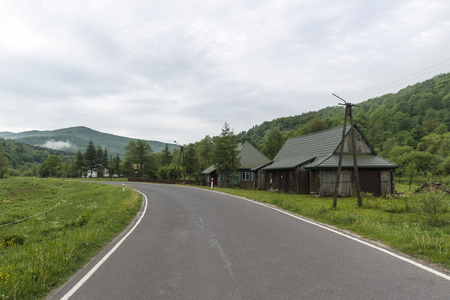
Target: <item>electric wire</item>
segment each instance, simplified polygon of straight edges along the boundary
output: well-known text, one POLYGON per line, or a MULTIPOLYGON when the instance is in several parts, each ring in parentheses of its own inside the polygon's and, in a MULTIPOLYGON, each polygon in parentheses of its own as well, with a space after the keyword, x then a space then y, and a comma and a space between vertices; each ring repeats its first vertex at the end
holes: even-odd
POLYGON ((450 61, 450 57, 440 62, 422 70, 414 73, 405 77, 388 84, 370 91, 359 95, 360 96, 354 97, 353 98, 354 100, 359 99, 355 102, 362 101, 360 99, 376 93, 402 85, 403 85, 413 79, 415 79, 430 74, 447 67, 450 66, 450 63, 435 69, 432 68, 434 68, 445 63, 450 61), (431 71, 424 73, 424 72, 429 70, 432 69, 431 71))
POLYGON ((57 206, 62 202, 63 198, 61 198, 61 200, 52 207, 51 208, 47 210, 36 214, 28 217, 11 222, 6 224, 0 225, 0 228, 4 227, 21 222, 37 216, 39 215, 46 214, 57 206))

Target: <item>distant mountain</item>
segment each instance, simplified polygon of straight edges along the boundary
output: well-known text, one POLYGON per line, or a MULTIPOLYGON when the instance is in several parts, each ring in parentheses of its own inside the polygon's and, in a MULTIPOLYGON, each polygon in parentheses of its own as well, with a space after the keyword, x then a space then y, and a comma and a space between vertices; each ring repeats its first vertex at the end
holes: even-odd
MULTIPOLYGON (((126 151, 125 146, 131 141, 136 139, 101 132, 82 126, 48 131, 42 131, 34 130, 17 133, 7 132, 0 132, 0 138, 15 140, 28 144, 62 151, 75 153, 80 149, 83 153, 91 139, 97 148, 98 147, 107 148, 107 150, 110 155, 114 155, 118 154, 123 157, 126 151)), ((146 140, 154 152, 161 152, 165 147, 166 143, 156 141, 146 140)), ((168 144, 170 150, 180 147, 177 144, 168 144)))

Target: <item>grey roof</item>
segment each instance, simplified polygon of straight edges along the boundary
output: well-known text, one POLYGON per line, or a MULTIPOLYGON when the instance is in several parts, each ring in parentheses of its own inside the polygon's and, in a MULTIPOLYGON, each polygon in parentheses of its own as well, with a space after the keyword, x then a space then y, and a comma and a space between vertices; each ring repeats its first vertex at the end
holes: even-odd
POLYGON ((298 166, 307 162, 315 158, 313 157, 295 157, 293 158, 288 158, 276 161, 274 161, 274 163, 269 166, 265 167, 264 170, 273 170, 288 169, 292 169, 298 167, 298 166))
MULTIPOLYGON (((397 165, 382 157, 378 155, 370 154, 357 154, 357 162, 358 168, 393 168, 397 168, 397 165)), ((313 162, 305 166, 306 169, 317 168, 337 168, 339 160, 339 154, 334 154, 320 160, 316 160, 313 162)), ((342 162, 342 168, 354 168, 353 159, 353 155, 349 154, 344 154, 342 162)))
POLYGON ((215 165, 213 165, 209 167, 208 168, 201 172, 201 174, 209 174, 215 171, 217 169, 213 166, 215 165))
POLYGON ((239 169, 251 169, 258 166, 269 163, 271 161, 254 146, 250 143, 246 141, 242 145, 239 150, 240 150, 239 154, 238 155, 240 158, 240 165, 239 169))
MULTIPOLYGON (((274 163, 263 170, 292 169, 309 162, 312 161, 304 167, 311 168, 335 168, 338 164, 339 154, 337 154, 342 138, 343 126, 334 128, 298 137, 289 138, 274 158, 274 163)), ((372 149, 373 154, 358 154, 358 166, 364 168, 396 168, 397 166, 391 162, 377 155, 372 149)), ((349 161, 346 155, 342 167, 353 167, 353 163, 352 154, 349 161)), ((350 125, 347 125, 345 133, 347 135, 351 127, 350 125)))
POLYGON ((273 161, 269 161, 269 162, 263 164, 255 167, 250 170, 252 171, 258 171, 258 170, 263 168, 273 163, 273 161))
MULTIPOLYGON (((322 157, 330 155, 336 150, 340 143, 342 138, 342 126, 340 127, 334 128, 310 134, 298 137, 289 138, 277 154, 273 160, 276 161, 294 157, 307 157, 311 158, 316 157, 322 157)), ((348 125, 345 132, 348 133, 350 126, 348 125)))

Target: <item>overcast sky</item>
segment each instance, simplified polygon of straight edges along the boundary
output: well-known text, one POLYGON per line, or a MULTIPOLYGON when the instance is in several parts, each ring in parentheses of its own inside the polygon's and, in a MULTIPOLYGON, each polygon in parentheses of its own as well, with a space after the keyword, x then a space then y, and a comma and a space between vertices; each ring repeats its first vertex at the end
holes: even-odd
POLYGON ((366 0, 289 0, 264 1, 222 0, 201 1, 181 0, 94 0, 47 0, 0 0, 0 131, 51 130, 77 126, 86 126, 99 131, 135 138, 168 142, 175 140, 183 144, 199 141, 207 135, 218 135, 226 121, 238 133, 275 118, 297 115, 335 105, 339 102, 332 92, 353 103, 392 92, 442 73, 450 72, 450 1, 436 0, 380 1, 366 0))

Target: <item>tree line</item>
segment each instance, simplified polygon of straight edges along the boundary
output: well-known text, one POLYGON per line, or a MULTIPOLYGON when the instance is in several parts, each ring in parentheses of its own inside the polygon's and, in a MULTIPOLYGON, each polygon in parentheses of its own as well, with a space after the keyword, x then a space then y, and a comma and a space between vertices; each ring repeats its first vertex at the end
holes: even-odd
MULTIPOLYGON (((119 155, 110 155, 106 147, 97 146, 91 140, 84 151, 79 150, 75 155, 69 156, 64 162, 61 155, 51 154, 28 175, 46 177, 128 177, 158 179, 189 179, 201 185, 203 177, 200 173, 211 165, 216 165, 218 173, 224 174, 224 178, 228 178, 228 184, 236 174, 239 166, 239 158, 236 149, 238 142, 234 132, 226 122, 221 134, 215 137, 207 136, 199 142, 185 145, 171 151, 168 145, 159 153, 155 153, 147 142, 142 140, 132 140, 125 147, 126 152, 123 160, 119 155)), ((7 165, 5 160, 5 171, 7 165)))

